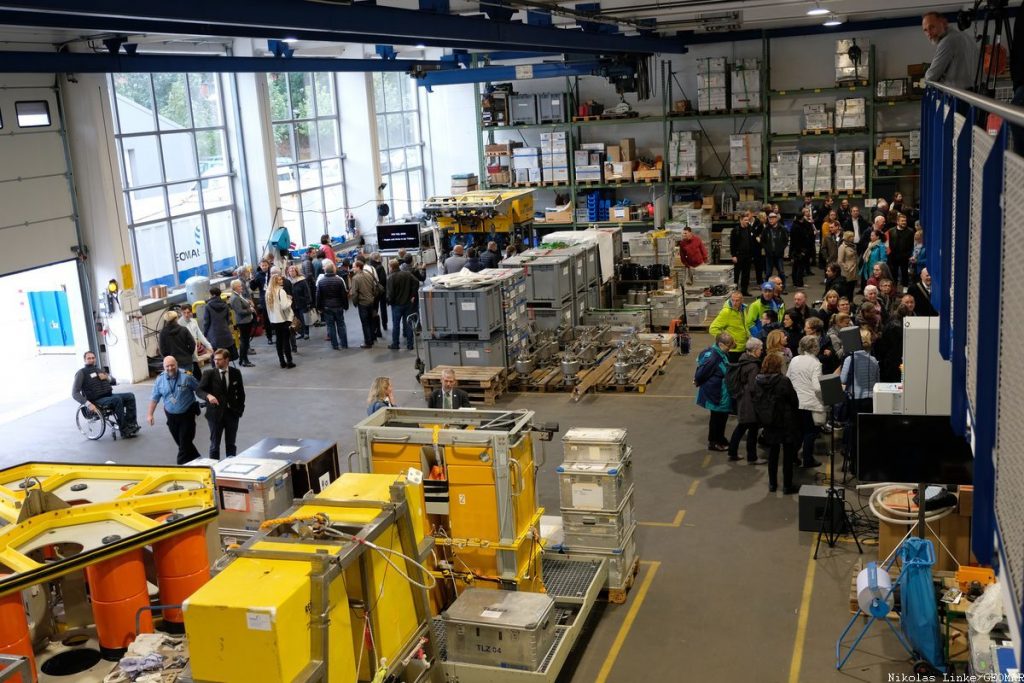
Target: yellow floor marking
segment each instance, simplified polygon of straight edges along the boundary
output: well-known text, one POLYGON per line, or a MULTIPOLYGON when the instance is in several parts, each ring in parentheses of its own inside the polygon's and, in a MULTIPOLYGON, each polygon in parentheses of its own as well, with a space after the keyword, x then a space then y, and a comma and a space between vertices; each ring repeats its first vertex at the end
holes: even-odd
POLYGON ((694 480, 689 489, 688 494, 690 496, 694 496, 701 480, 694 480))
MULTIPOLYGON (((597 677, 594 683, 603 683, 607 681, 619 653, 630 631, 641 606, 646 596, 653 579, 661 564, 658 560, 649 563, 649 569, 635 596, 623 623, 620 628, 597 677)), ((648 564, 645 560, 640 564, 648 564)))
POLYGON ((639 524, 644 526, 665 527, 678 528, 681 526, 686 513, 686 510, 679 510, 672 522, 639 522, 639 524))
POLYGON ((712 454, 707 454, 702 464, 703 469, 704 468, 708 468, 711 463, 712 459, 712 454))
POLYGON ((799 683, 810 606, 813 590, 816 562, 813 558, 814 545, 811 544, 808 560, 808 564, 803 591, 789 675, 788 679, 789 683, 799 683))

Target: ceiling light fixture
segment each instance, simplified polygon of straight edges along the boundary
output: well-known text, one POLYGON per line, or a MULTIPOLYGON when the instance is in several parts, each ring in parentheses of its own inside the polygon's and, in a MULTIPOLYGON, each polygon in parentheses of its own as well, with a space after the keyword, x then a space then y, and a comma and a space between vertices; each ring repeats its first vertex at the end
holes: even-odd
POLYGON ((298 42, 298 39, 293 37, 287 37, 281 40, 281 41, 287 44, 293 44, 298 42))
POLYGON ((814 7, 807 10, 806 14, 809 16, 819 16, 829 14, 829 10, 821 7, 819 2, 815 2, 814 7))
POLYGON ((426 45, 424 44, 417 44, 414 46, 418 49, 425 49, 426 45))
POLYGON ((843 19, 833 14, 832 14, 823 22, 823 26, 830 27, 838 26, 844 23, 843 19))

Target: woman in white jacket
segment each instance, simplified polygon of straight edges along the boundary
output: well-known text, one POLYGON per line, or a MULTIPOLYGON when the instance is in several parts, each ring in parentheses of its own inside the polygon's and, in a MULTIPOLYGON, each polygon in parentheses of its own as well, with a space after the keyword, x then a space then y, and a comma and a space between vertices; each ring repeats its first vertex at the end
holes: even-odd
POLYGON ((273 327, 278 357, 282 368, 292 368, 296 367, 292 359, 291 342, 291 326, 294 313, 292 309, 292 297, 284 290, 284 279, 279 271, 272 275, 266 293, 266 310, 269 321, 273 327))
POLYGON ((801 467, 807 468, 820 466, 820 462, 813 458, 814 443, 819 431, 819 425, 824 424, 826 413, 821 393, 820 382, 822 373, 821 364, 817 357, 819 350, 819 342, 815 336, 805 336, 800 340, 798 348, 799 353, 790 363, 787 375, 796 391, 799 401, 799 416, 803 440, 801 467))

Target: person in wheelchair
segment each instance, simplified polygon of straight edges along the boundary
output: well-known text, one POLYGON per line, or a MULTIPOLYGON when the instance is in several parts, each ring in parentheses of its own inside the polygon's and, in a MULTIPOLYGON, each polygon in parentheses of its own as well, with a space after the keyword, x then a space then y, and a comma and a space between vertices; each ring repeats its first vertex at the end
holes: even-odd
POLYGON ((136 415, 136 402, 134 394, 127 392, 114 393, 112 387, 117 381, 97 366, 95 352, 87 351, 84 355, 85 366, 77 371, 73 382, 72 397, 80 404, 98 415, 111 411, 115 414, 119 430, 124 438, 135 437, 140 430, 136 415))

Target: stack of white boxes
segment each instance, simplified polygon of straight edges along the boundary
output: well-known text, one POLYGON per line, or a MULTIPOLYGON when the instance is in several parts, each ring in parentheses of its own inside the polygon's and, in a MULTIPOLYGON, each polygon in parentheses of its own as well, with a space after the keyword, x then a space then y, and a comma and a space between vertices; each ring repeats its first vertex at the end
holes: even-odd
POLYGON ((710 57, 697 59, 698 105, 698 111, 704 112, 717 111, 726 111, 729 105, 727 63, 725 57, 710 57))
POLYGON ((554 131, 540 133, 541 147, 540 145, 541 158, 542 178, 544 182, 565 183, 569 182, 567 131, 554 131))
POLYGON ((731 106, 733 110, 759 110, 761 106, 760 75, 759 60, 751 58, 746 59, 740 59, 733 63, 730 68, 731 106))
POLYGON ((844 193, 866 192, 866 153, 863 149, 853 151, 840 151, 835 154, 835 191, 844 193))
POLYGON ((800 172, 800 152, 795 150, 781 150, 776 153, 773 161, 769 163, 770 183, 770 193, 775 194, 795 194, 799 192, 800 172))
POLYGON ((869 59, 870 51, 868 41, 851 39, 837 39, 835 63, 837 83, 845 83, 851 81, 869 81, 870 68, 869 59), (849 55, 850 50, 855 44, 860 50, 859 59, 855 61, 849 55))
POLYGON ((835 120, 836 128, 841 130, 862 129, 867 127, 866 108, 866 102, 865 98, 846 98, 836 100, 835 120))
POLYGON ((802 154, 802 193, 824 193, 832 191, 832 154, 828 152, 802 154))
POLYGON ((513 170, 513 181, 516 184, 537 183, 541 182, 542 178, 540 162, 540 152, 538 148, 532 147, 521 147, 513 150, 512 168, 513 170))
POLYGON ((577 182, 600 182, 603 178, 603 165, 605 157, 605 143, 584 143, 574 153, 575 178, 577 182))
POLYGON ((669 153, 670 174, 672 178, 694 179, 698 177, 700 173, 699 143, 700 137, 698 133, 691 131, 676 131, 671 134, 669 153))
POLYGON ((760 176, 762 161, 762 137, 760 133, 730 134, 729 172, 731 176, 760 176))
POLYGON ((562 550, 569 555, 607 560, 608 568, 607 588, 611 590, 626 589, 638 558, 635 529, 636 521, 634 512, 632 454, 626 442, 626 430, 607 428, 571 428, 563 437, 564 463, 557 468, 560 486, 560 499, 564 536, 562 550))
POLYGON ((827 130, 833 128, 833 113, 828 111, 826 103, 805 104, 803 108, 804 122, 804 131, 812 131, 827 130))
POLYGON ((909 160, 920 161, 921 130, 913 130, 909 132, 909 140, 906 149, 907 153, 907 157, 909 160))

